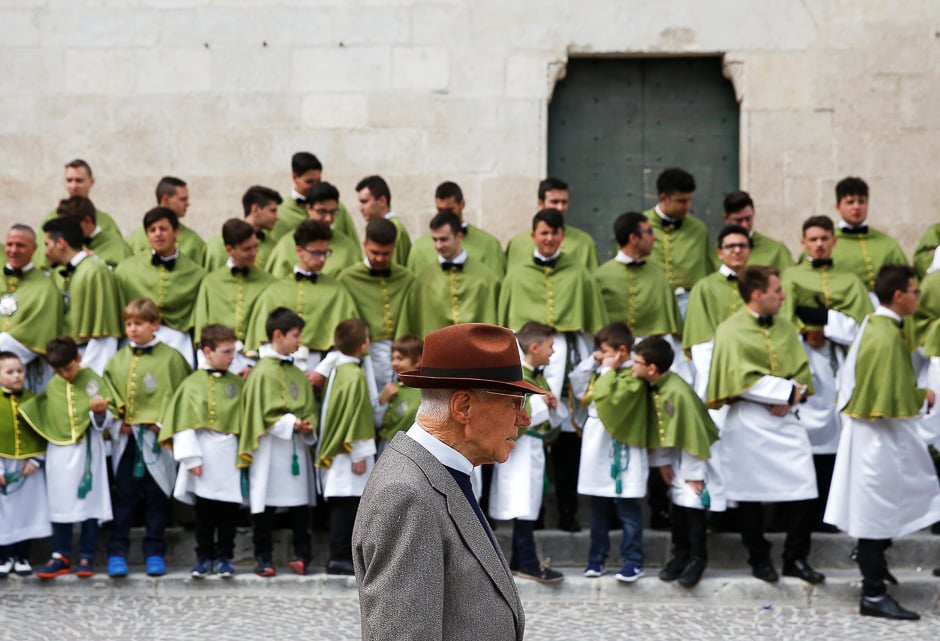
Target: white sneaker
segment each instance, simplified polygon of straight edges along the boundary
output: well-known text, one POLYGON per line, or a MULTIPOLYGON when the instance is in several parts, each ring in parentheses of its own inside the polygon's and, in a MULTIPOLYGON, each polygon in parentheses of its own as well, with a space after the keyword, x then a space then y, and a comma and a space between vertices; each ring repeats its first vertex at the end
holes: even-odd
POLYGON ((28 576, 32 574, 33 570, 28 560, 21 558, 17 558, 14 562, 13 569, 15 573, 19 576, 28 576))
POLYGON ((14 559, 11 557, 4 560, 0 561, 0 577, 4 577, 8 576, 13 569, 14 565, 14 559))

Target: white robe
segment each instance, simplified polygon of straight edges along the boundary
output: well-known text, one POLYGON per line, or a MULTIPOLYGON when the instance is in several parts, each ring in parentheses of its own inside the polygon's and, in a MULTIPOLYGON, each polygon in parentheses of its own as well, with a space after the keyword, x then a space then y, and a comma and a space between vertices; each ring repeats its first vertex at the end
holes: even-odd
MULTIPOLYGON (((667 465, 672 467, 675 475, 670 486, 670 496, 673 504, 683 507, 695 509, 704 509, 700 495, 696 494, 686 480, 699 481, 704 480, 710 499, 709 511, 722 512, 727 508, 724 485, 718 466, 714 465, 715 461, 714 449, 718 441, 712 445, 712 457, 705 461, 679 448, 671 447, 652 450, 649 455, 649 464, 652 469, 667 465)), ((653 469, 650 473, 659 474, 658 469, 653 469)))
POLYGON ((68 445, 48 444, 46 454, 46 478, 49 519, 55 523, 76 523, 95 518, 100 524, 113 518, 104 442, 102 434, 104 429, 121 423, 109 415, 102 427, 96 427, 94 421, 80 442, 68 445), (87 446, 85 439, 90 439, 92 458, 91 463, 92 487, 83 499, 78 499, 77 492, 85 471, 87 446))
MULTIPOLYGON (((10 494, 0 494, 0 546, 10 545, 23 541, 48 537, 52 533, 47 500, 47 490, 44 469, 40 468, 31 475, 17 483, 9 484, 4 488, 10 494)), ((21 473, 24 465, 30 459, 14 459, 0 456, 0 474, 21 473)))
POLYGON ((260 437, 249 471, 250 503, 251 512, 255 514, 263 512, 266 506, 279 507, 290 507, 316 504, 315 477, 312 460, 308 448, 316 442, 316 435, 312 433, 303 436, 293 431, 297 418, 292 414, 286 414, 260 437), (296 452, 299 465, 299 476, 292 475, 292 456, 296 452))
MULTIPOLYGON (((163 447, 156 443, 158 434, 145 427, 142 431, 144 441, 140 445, 146 470, 168 498, 172 494, 176 477, 176 464, 171 453, 163 447)), ((126 449, 129 445, 135 447, 141 431, 138 425, 132 425, 132 435, 120 433, 121 422, 116 420, 111 423, 112 467, 115 474, 126 449)))
POLYGON ((187 429, 173 435, 173 455, 175 460, 180 463, 173 495, 177 499, 189 505, 195 505, 196 497, 218 501, 234 503, 242 503, 241 486, 241 470, 236 467, 238 452, 238 436, 207 429, 187 429), (202 465, 202 476, 197 476, 189 471, 202 465))

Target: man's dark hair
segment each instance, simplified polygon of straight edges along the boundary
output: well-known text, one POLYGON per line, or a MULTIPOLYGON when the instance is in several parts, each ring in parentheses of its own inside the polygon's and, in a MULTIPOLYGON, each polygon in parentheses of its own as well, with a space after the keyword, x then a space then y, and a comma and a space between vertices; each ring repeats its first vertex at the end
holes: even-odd
POLYGON ((824 215, 817 216, 812 216, 805 220, 802 226, 802 232, 805 236, 805 232, 810 228, 815 227, 822 228, 834 234, 835 230, 832 219, 824 215))
POLYGON ((662 171, 657 178, 656 185, 658 194, 662 194, 671 195, 675 193, 691 193, 695 191, 696 187, 694 177, 689 172, 677 167, 671 167, 662 171))
POLYGON ((302 247, 311 242, 322 241, 331 241, 333 237, 333 232, 328 224, 309 219, 299 224, 293 233, 293 238, 296 246, 302 247))
POLYGON ((627 212, 620 215, 615 221, 613 227, 617 244, 622 247, 630 243, 630 235, 635 235, 640 236, 640 224, 649 220, 644 214, 636 212, 627 212))
POLYGON ((368 338, 368 324, 361 319, 355 318, 346 319, 338 323, 334 331, 334 347, 347 356, 355 356, 356 351, 368 338))
POLYGON ((379 245, 391 245, 396 243, 398 233, 396 226, 390 221, 384 218, 370 220, 365 227, 365 242, 373 242, 379 245))
POLYGON ((379 199, 383 197, 386 199, 386 204, 391 208, 391 194, 387 182, 381 176, 375 175, 371 175, 364 178, 358 182, 355 188, 357 192, 367 188, 371 194, 375 199, 379 199))
POLYGON ((233 247, 240 244, 253 236, 255 232, 253 227, 243 219, 231 218, 224 223, 221 230, 224 245, 233 247))
POLYGON ((338 189, 330 183, 325 181, 321 181, 311 186, 305 196, 306 200, 306 204, 311 205, 321 202, 331 200, 339 201, 340 197, 338 189))
POLYGON ((310 171, 322 171, 323 167, 322 164, 316 156, 309 152, 297 152, 292 156, 291 165, 293 175, 298 177, 303 175, 310 171))
POLYGON ((167 220, 174 230, 178 230, 180 225, 178 217, 174 211, 165 207, 155 207, 147 212, 143 218, 143 228, 146 230, 160 220, 167 220))
POLYGON ((279 331, 285 335, 291 330, 297 328, 302 330, 305 325, 305 321, 295 312, 285 307, 276 307, 269 315, 265 325, 266 334, 269 340, 273 340, 274 331, 279 331))
POLYGON ((729 193, 725 196, 723 203, 725 214, 730 214, 738 212, 749 206, 753 208, 754 203, 748 192, 741 190, 729 193))
POLYGON ((456 182, 450 181, 445 181, 438 185, 435 191, 435 199, 442 200, 453 198, 458 203, 462 202, 464 198, 461 188, 456 182))
POLYGON ((724 240, 727 236, 736 234, 745 236, 748 240, 749 247, 753 248, 753 240, 746 229, 739 225, 725 225, 719 232, 717 239, 717 244, 719 249, 721 248, 724 240))
POLYGON ((155 189, 156 201, 159 206, 163 197, 170 197, 174 196, 179 188, 187 186, 186 182, 178 178, 170 176, 164 176, 159 181, 155 189))
POLYGON ((835 187, 836 199, 837 204, 844 198, 848 196, 863 196, 867 198, 869 195, 869 189, 867 183, 862 179, 858 177, 854 177, 850 176, 843 179, 838 182, 835 187))
POLYGON ((80 250, 84 243, 84 233, 77 219, 67 217, 51 218, 44 223, 42 229, 54 241, 63 238, 65 242, 71 249, 80 250))
POLYGON ((776 267, 755 265, 746 267, 737 274, 738 278, 738 288, 741 295, 745 302, 750 302, 752 294, 756 291, 766 292, 770 284, 770 279, 773 275, 779 277, 779 271, 776 267))
POLYGON ((669 371, 674 359, 675 355, 674 351, 668 342, 660 336, 652 336, 641 341, 634 346, 632 351, 643 358, 647 363, 655 365, 659 373, 664 374, 669 371))
POLYGON ((534 232, 540 221, 545 223, 553 230, 564 229, 564 216, 561 211, 551 208, 547 208, 541 210, 535 214, 532 220, 532 229, 534 232))
POLYGON ((242 197, 243 212, 245 217, 249 216, 251 212, 252 206, 256 205, 260 208, 266 207, 272 202, 276 202, 279 206, 284 200, 276 190, 262 186, 256 185, 249 188, 242 197))
POLYGON ((876 278, 873 290, 882 306, 892 304, 895 291, 907 292, 910 284, 910 279, 916 278, 916 273, 914 269, 908 265, 896 264, 886 264, 881 267, 876 278))
POLYGON ((624 323, 619 321, 610 323, 597 332, 594 337, 594 345, 599 349, 601 345, 606 343, 611 348, 618 349, 623 346, 629 349, 633 346, 634 337, 628 326, 624 323))
POLYGON ((438 212, 431 220, 429 224, 429 229, 433 231, 446 226, 450 228, 455 235, 463 232, 461 220, 453 210, 446 209, 438 212))
POLYGON ((569 185, 563 180, 556 177, 548 177, 539 182, 538 188, 538 201, 544 201, 548 191, 569 191, 569 185))
POLYGON ((88 174, 89 178, 93 178, 93 174, 92 170, 90 166, 86 161, 82 159, 77 158, 65 164, 65 168, 84 168, 88 174))
POLYGON ((57 215, 60 217, 72 218, 80 222, 86 218, 90 218, 93 223, 96 223, 96 208, 92 201, 88 198, 76 195, 61 200, 56 210, 57 215))
POLYGON ((76 342, 70 336, 60 336, 47 342, 45 356, 46 360, 52 368, 57 369, 67 366, 78 358, 79 351, 76 342))
POLYGON ((230 328, 222 324, 215 323, 204 326, 200 333, 200 347, 215 350, 221 343, 229 342, 233 343, 237 341, 237 337, 234 331, 230 328))
POLYGON ((516 336, 523 353, 528 354, 533 343, 541 343, 547 339, 555 336, 556 330, 551 326, 535 321, 528 321, 516 332, 516 336))

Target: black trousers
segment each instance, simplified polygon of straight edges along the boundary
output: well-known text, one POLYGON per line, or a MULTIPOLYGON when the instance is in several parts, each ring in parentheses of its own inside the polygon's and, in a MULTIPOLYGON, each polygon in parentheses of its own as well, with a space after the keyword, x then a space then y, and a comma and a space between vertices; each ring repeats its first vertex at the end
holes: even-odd
POLYGON ((681 560, 689 560, 695 558, 707 561, 707 544, 706 511, 680 506, 672 504, 672 557, 681 560))
MULTIPOLYGON (((307 505, 288 507, 286 513, 288 525, 292 532, 292 545, 296 557, 305 561, 309 561, 311 557, 310 535, 308 527, 309 521, 309 509, 307 505)), ((258 558, 270 561, 272 559, 273 547, 272 535, 278 508, 274 507, 266 507, 264 512, 252 515, 253 525, 253 535, 254 555, 258 558)))
POLYGON ((880 596, 886 593, 886 581, 888 573, 888 567, 884 551, 892 545, 891 539, 858 539, 857 552, 857 561, 863 577, 862 590, 862 596, 868 597, 880 596))
POLYGON ((815 528, 823 524, 823 517, 828 499, 835 461, 835 454, 813 454, 813 460, 817 482, 818 498, 813 501, 814 505, 813 512, 813 521, 812 526, 815 528))
POLYGON ((332 497, 328 499, 330 510, 330 546, 329 561, 345 561, 352 562, 352 553, 351 542, 354 523, 361 497, 353 496, 351 497, 332 497))
POLYGON ((561 432, 558 437, 550 446, 550 453, 560 521, 576 519, 578 503, 577 485, 581 450, 581 439, 575 432, 561 432))
MULTIPOLYGON (((783 556, 784 562, 807 558, 810 552, 811 540, 813 499, 807 500, 775 503, 776 509, 787 525, 783 556)), ((741 529, 742 541, 749 553, 748 563, 752 566, 770 560, 771 543, 764 537, 764 511, 763 504, 758 502, 738 502, 739 521, 741 529)))
POLYGON ((240 504, 196 497, 195 509, 196 513, 195 529, 196 547, 196 554, 198 558, 206 558, 212 560, 223 558, 231 560, 234 555, 234 544, 236 529, 236 524, 239 514, 240 504))
POLYGON ((108 556, 128 557, 130 543, 130 531, 134 516, 138 508, 143 507, 145 534, 143 541, 143 554, 145 559, 154 556, 164 557, 166 549, 165 536, 166 525, 169 517, 169 499, 146 469, 142 478, 134 477, 134 470, 137 454, 137 444, 131 437, 119 462, 112 487, 113 518, 108 549, 108 556))

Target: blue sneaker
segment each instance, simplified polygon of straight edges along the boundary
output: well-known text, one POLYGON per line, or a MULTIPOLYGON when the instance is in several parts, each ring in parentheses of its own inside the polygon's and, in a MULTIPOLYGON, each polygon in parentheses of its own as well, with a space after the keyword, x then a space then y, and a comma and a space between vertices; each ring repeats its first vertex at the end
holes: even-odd
POLYGON ((128 576, 128 566, 124 557, 116 556, 112 556, 108 558, 107 569, 108 576, 112 578, 120 578, 128 576))
POLYGON ((221 579, 231 579, 235 573, 235 569, 232 565, 231 560, 226 558, 220 558, 217 564, 216 570, 221 579))
MULTIPOLYGON (((212 572, 213 566, 212 560, 202 557, 197 560, 196 565, 191 569, 191 577, 198 579, 204 578, 212 572)), ((148 575, 150 572, 150 566, 148 561, 148 575)), ((160 558, 158 557, 150 557, 153 558, 160 558)))
POLYGON ((59 553, 54 552, 49 561, 36 572, 37 577, 44 580, 53 579, 57 576, 67 574, 71 571, 68 558, 59 553))
POLYGON ((603 576, 604 572, 604 567, 602 563, 596 562, 589 562, 587 568, 583 571, 583 576, 587 578, 595 578, 603 576))
POLYGON ((158 577, 166 574, 166 568, 163 557, 159 556, 151 556, 146 558, 145 563, 147 576, 158 577))
POLYGON ((627 562, 623 566, 619 573, 614 576, 619 581, 629 583, 635 582, 640 578, 644 576, 643 566, 635 563, 627 562))

